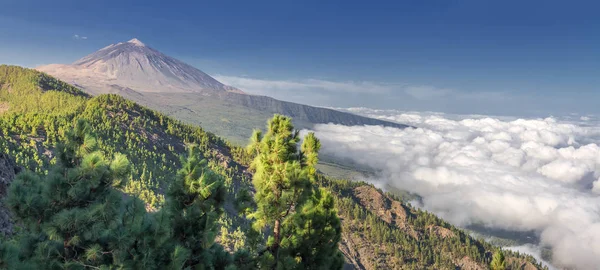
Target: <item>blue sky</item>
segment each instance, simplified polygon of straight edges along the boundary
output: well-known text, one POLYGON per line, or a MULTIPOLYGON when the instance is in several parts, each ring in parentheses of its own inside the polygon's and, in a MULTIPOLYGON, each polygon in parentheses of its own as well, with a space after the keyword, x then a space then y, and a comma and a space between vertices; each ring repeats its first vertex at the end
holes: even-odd
POLYGON ((597 12, 600 7, 592 2, 514 1, 332 1, 188 1, 52 1, 4 0, 0 9, 0 63, 15 64, 31 67, 53 63, 69 63, 104 46, 136 37, 150 46, 193 65, 222 80, 251 92, 271 95, 283 99, 325 106, 353 106, 466 113, 522 115, 539 115, 573 113, 600 113, 597 103, 600 98, 600 17, 597 12))

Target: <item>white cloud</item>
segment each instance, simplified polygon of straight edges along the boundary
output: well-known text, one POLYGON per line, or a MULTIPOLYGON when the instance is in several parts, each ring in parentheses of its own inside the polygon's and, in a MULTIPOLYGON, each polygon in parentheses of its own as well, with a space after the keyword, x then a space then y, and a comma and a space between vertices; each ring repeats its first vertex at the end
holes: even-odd
POLYGON ((535 231, 540 233, 541 245, 552 247, 553 253, 553 262, 559 266, 592 269, 600 264, 600 182, 600 127, 560 121, 555 118, 537 119, 503 119, 481 116, 462 117, 431 113, 408 113, 354 108, 353 112, 412 125, 419 128, 405 130, 375 126, 363 126, 317 125, 315 129, 317 136, 323 141, 323 154, 352 159, 356 162, 381 170, 380 175, 374 180, 417 193, 423 197, 423 207, 460 226, 479 224, 492 228, 523 231, 535 231))
POLYGON ((366 81, 335 81, 315 79, 281 80, 258 79, 242 76, 215 75, 214 78, 225 84, 233 86, 251 94, 268 96, 283 100, 318 105, 331 105, 352 104, 359 100, 363 104, 370 102, 394 104, 392 103, 410 101, 412 105, 418 106, 429 104, 433 101, 450 104, 456 104, 486 101, 495 102, 509 98, 507 94, 499 92, 481 92, 473 93, 456 90, 425 85, 416 85, 397 83, 390 83, 366 81))
POLYGON ((73 39, 78 40, 86 40, 89 38, 86 36, 81 36, 77 34, 74 34, 72 37, 73 39))
POLYGON ((600 194, 600 179, 598 179, 598 180, 594 182, 592 188, 592 192, 597 193, 595 194, 600 194))
POLYGON ((380 94, 387 93, 393 89, 392 85, 378 83, 365 81, 350 81, 340 82, 316 79, 292 80, 268 80, 234 76, 216 75, 214 78, 228 85, 234 86, 253 94, 266 95, 271 95, 283 92, 294 92, 299 91, 303 92, 310 91, 323 91, 333 93, 376 93, 380 94))

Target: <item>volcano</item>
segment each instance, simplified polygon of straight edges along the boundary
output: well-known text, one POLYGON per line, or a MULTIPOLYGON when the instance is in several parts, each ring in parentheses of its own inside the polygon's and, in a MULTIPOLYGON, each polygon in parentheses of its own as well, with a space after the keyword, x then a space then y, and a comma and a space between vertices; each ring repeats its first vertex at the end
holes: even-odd
POLYGON ((171 92, 175 93, 212 92, 229 92, 244 93, 238 89, 223 84, 202 71, 174 58, 168 56, 146 45, 135 38, 128 41, 110 45, 80 59, 69 65, 51 65, 39 67, 37 69, 51 74, 76 85, 84 86, 89 85, 94 85, 98 86, 103 84, 123 86, 141 92, 171 92))

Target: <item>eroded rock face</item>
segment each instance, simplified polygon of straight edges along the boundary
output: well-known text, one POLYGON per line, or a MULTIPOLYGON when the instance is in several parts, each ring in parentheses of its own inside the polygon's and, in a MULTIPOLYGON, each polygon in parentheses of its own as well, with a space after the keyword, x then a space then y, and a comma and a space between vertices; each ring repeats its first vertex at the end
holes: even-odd
POLYGON ((7 189, 10 184, 14 179, 17 173, 19 173, 20 169, 13 160, 9 158, 6 154, 0 154, 0 235, 7 235, 12 233, 13 229, 13 225, 8 209, 5 208, 1 200, 6 196, 7 189))

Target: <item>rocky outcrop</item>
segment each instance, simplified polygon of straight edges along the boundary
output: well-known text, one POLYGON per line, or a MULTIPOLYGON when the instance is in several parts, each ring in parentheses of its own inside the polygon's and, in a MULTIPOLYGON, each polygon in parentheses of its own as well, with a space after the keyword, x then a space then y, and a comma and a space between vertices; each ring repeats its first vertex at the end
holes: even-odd
POLYGON ((456 266, 457 264, 458 269, 467 270, 483 270, 487 269, 485 267, 480 265, 469 257, 467 255, 459 260, 456 261, 456 266))
POLYGON ((457 236, 451 230, 440 226, 432 226, 434 225, 426 227, 430 233, 434 234, 441 238, 451 238, 457 236))
POLYGON ((10 214, 7 209, 3 205, 1 200, 5 197, 8 187, 13 180, 20 169, 13 160, 9 158, 6 154, 0 154, 0 235, 6 235, 12 233, 13 226, 10 214))
POLYGON ((380 191, 373 187, 365 185, 354 189, 354 196, 360 204, 378 216, 384 221, 399 228, 415 239, 419 239, 419 233, 408 224, 408 218, 409 212, 400 202, 388 197, 380 191))

